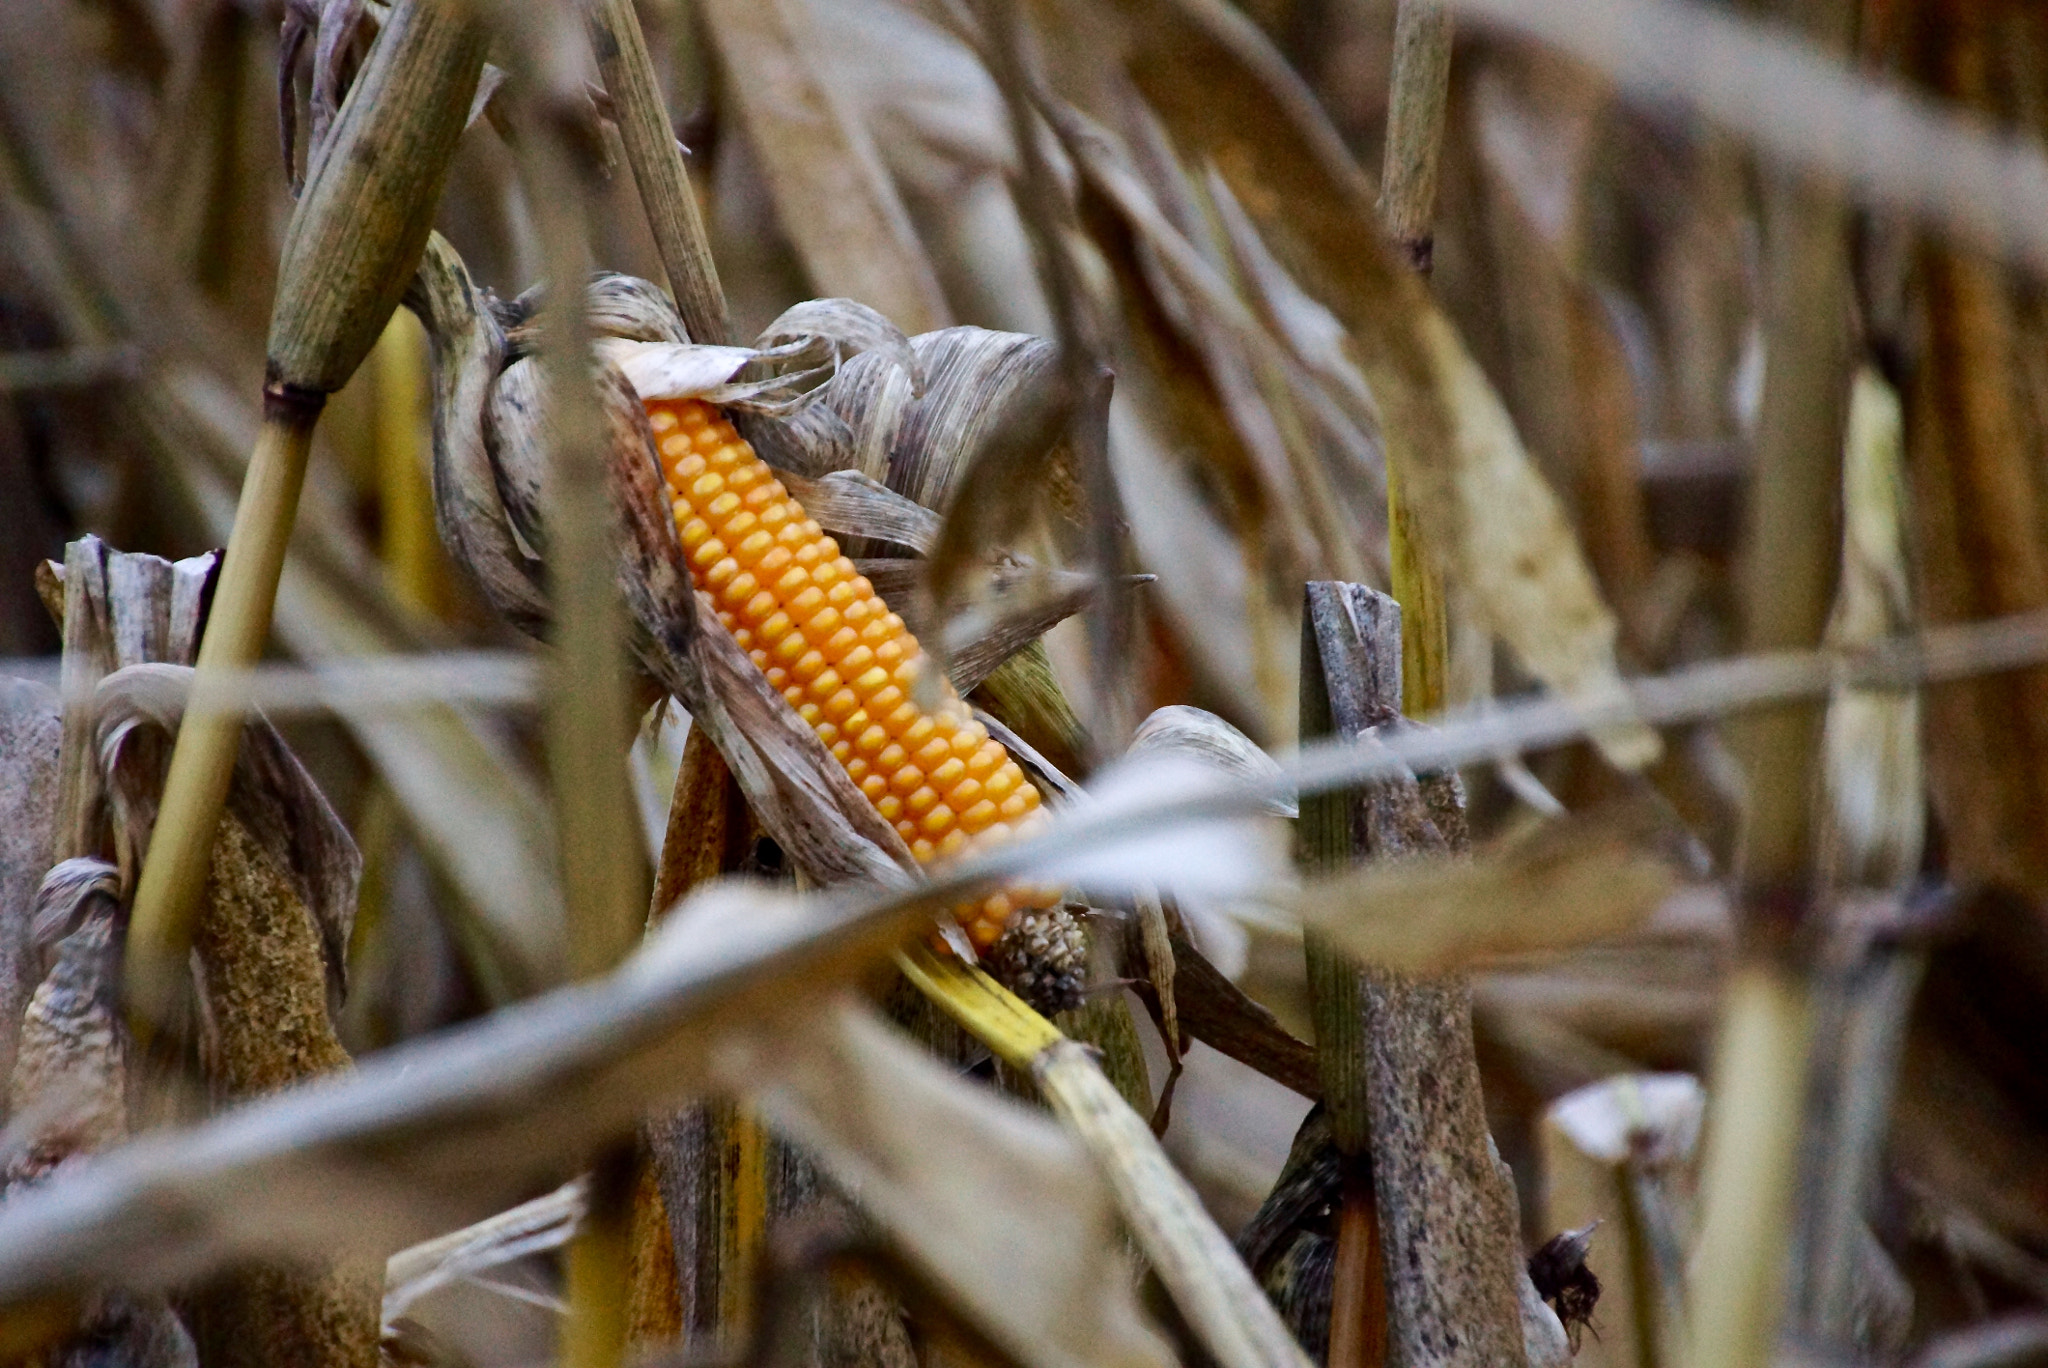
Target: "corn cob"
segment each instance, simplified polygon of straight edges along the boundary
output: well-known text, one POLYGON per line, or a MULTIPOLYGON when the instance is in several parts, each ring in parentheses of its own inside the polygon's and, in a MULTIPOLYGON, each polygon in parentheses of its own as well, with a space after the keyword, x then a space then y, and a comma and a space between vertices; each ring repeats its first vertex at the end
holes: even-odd
MULTIPOLYGON (((928 714, 911 697, 925 658, 915 637, 717 410, 699 399, 650 401, 646 404, 692 581, 715 603, 719 620, 826 746, 884 818, 891 821, 921 863, 952 856, 974 845, 1010 839, 1043 820, 1040 792, 942 680, 939 707, 928 714)), ((1016 907, 1049 902, 1045 894, 1011 890, 955 912, 978 947, 992 946, 1016 907)))

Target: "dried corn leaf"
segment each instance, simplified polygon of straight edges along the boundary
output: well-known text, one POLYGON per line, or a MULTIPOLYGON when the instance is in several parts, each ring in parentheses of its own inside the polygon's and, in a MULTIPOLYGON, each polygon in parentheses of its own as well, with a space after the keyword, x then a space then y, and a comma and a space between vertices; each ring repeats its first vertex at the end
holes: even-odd
MULTIPOLYGON (((1278 764, 1259 746, 1225 720, 1201 709, 1180 704, 1154 710, 1141 724, 1125 754, 1130 757, 1158 754, 1179 754, 1255 786, 1276 792, 1284 788, 1285 778, 1278 764)), ((1290 798, 1274 796, 1267 807, 1274 815, 1291 818, 1298 816, 1298 804, 1290 798)))
POLYGON ((393 1323, 420 1299, 442 1288, 538 1253, 558 1248, 572 1237, 588 1211, 588 1180, 580 1177, 547 1194, 463 1228, 403 1249, 386 1260, 382 1315, 386 1336, 393 1334, 393 1323))
POLYGON ((879 963, 924 917, 914 904, 799 902, 752 886, 720 884, 696 896, 636 958, 607 978, 521 1005, 459 1030, 377 1056, 348 1080, 260 1101, 192 1131, 152 1135, 0 1208, 0 1303, 69 1285, 82 1269, 138 1287, 161 1286, 249 1252, 371 1247, 462 1211, 498 1204, 537 1175, 570 1162, 650 1109, 672 1104, 718 1080, 779 1087, 769 1105, 828 1155, 854 1187, 870 1192, 882 1233, 993 1336, 1031 1364, 1163 1362, 1118 1277, 1077 1258, 1077 1247, 1115 1255, 1105 1203, 1063 1138, 899 1047, 872 1046, 876 1030, 819 1007, 822 994, 879 963), (1041 1181, 1094 1201, 1061 1229, 1046 1211, 983 1215, 990 1193, 1017 1190, 1035 1204, 1041 1181), (855 1107, 842 1089, 853 1049, 889 1080, 855 1107), (897 1107, 902 1071, 922 1069, 930 1108, 915 1125, 897 1107), (863 1034, 820 1059, 802 1028, 863 1034), (1018 1233, 1048 1227, 1084 1238, 1051 1240, 1027 1261, 1018 1233), (1084 1300, 1022 1301, 1022 1288, 1063 1289, 1084 1300))
POLYGON ((1303 921, 1360 961, 1408 974, 1431 975, 1453 971, 1496 956, 1568 949, 1634 931, 1677 886, 1675 859, 1658 849, 1671 841, 1661 813, 1647 807, 1630 807, 1555 820, 1506 850, 1455 863, 1393 862, 1308 884, 1293 899, 1303 921))
POLYGON ((879 1219, 890 1238, 927 1280, 950 1293, 983 1331, 1021 1366, 1167 1364, 1169 1349, 1138 1312, 1108 1189, 1079 1145, 1054 1124, 952 1076, 950 1071, 858 1009, 843 1004, 831 1008, 794 1040, 759 1037, 720 1061, 727 1085, 749 1092, 772 1123, 801 1141, 860 1207, 879 1219))
POLYGON ((915 334, 949 322, 944 295, 870 136, 839 95, 820 75, 820 42, 801 0, 714 0, 703 9, 707 27, 726 68, 735 74, 731 86, 737 109, 774 195, 782 228, 795 245, 809 277, 821 293, 862 300, 915 334))
MULTIPOLYGON (((1117 60, 1164 124, 1184 158, 1213 165, 1282 267, 1342 322, 1380 413, 1382 438, 1413 474, 1407 486, 1428 552, 1464 590, 1487 627, 1511 645, 1532 673, 1553 689, 1577 697, 1612 700, 1621 692, 1613 651, 1616 630, 1554 497, 1530 463, 1503 408, 1422 284, 1386 246, 1377 227, 1372 190, 1309 93, 1248 19, 1214 0, 1124 0, 1114 10, 1112 41, 1092 57, 1076 53, 1075 85, 1096 95, 1119 88, 1104 59, 1117 60)), ((1657 753, 1656 737, 1639 727, 1619 726, 1596 737, 1614 763, 1637 768, 1657 753)))

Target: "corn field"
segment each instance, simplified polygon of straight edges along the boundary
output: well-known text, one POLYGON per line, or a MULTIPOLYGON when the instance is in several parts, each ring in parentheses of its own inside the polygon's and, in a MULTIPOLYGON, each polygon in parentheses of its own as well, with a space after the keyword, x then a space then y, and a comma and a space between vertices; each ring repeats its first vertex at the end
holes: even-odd
POLYGON ((54 1368, 621 1368, 2023 1368, 2048 1357, 2048 10, 2010 0, 0 0, 0 1361, 54 1368))

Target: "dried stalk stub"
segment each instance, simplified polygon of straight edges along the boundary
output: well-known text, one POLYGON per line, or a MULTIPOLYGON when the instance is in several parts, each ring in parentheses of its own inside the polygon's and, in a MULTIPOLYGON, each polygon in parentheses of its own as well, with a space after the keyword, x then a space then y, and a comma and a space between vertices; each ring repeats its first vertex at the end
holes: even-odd
POLYGON ((270 387, 325 395, 341 388, 368 353, 404 292, 427 238, 450 162, 466 122, 484 64, 486 34, 461 0, 398 0, 347 98, 332 136, 321 150, 285 236, 268 344, 270 387))

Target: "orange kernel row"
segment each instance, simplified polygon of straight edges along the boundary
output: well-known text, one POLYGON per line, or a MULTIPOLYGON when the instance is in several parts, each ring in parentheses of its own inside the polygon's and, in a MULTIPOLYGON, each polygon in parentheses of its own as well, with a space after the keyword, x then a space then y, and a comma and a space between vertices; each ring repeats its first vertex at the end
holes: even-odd
MULTIPOLYGON (((646 404, 682 545, 696 587, 712 596, 719 620, 923 863, 956 854, 977 843, 1007 840, 1041 822, 1041 795, 1012 758, 941 681, 942 703, 928 715, 912 697, 925 658, 913 634, 716 409, 700 400, 658 400, 646 404)), ((1046 903, 1046 892, 1011 891, 959 911, 974 942, 991 946, 1016 907, 1046 903)))

